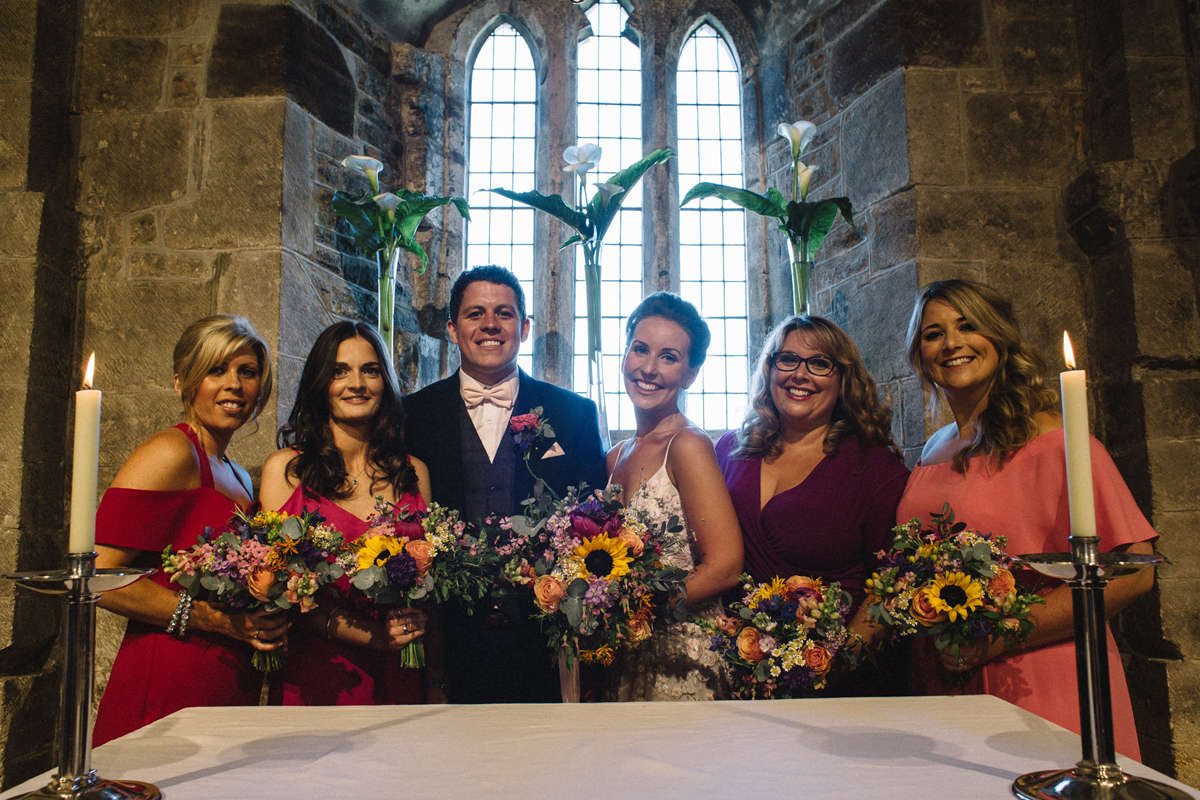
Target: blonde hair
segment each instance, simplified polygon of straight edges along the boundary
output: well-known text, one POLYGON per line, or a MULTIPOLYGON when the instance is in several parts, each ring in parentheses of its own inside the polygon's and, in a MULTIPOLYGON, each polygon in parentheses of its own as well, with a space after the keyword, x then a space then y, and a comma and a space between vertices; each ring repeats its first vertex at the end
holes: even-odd
POLYGON ((956 279, 934 282, 919 290, 907 334, 908 356, 915 372, 930 391, 932 412, 944 398, 941 391, 926 373, 921 355, 921 324, 925 310, 931 301, 940 300, 950 305, 997 349, 997 367, 991 379, 986 407, 974 422, 965 446, 953 456, 953 466, 960 474, 967 471, 969 458, 985 454, 998 468, 1002 468, 1007 457, 1037 435, 1039 428, 1035 415, 1040 412, 1056 410, 1058 393, 1045 383, 1046 365, 1044 359, 1026 340, 1020 330, 1011 302, 988 285, 956 279))
POLYGON ((260 380, 260 390, 253 412, 253 419, 257 417, 268 401, 273 387, 273 375, 271 369, 269 347, 247 319, 241 316, 215 315, 195 321, 183 332, 174 349, 173 360, 174 374, 179 383, 180 397, 185 415, 189 422, 195 422, 193 403, 200 385, 211 369, 223 363, 237 350, 249 346, 257 358, 260 380))
POLYGON ((828 454, 836 454, 842 441, 853 434, 864 448, 883 446, 900 453, 891 436, 892 411, 879 399, 877 387, 863 361, 859 350, 849 335, 833 322, 819 316, 803 315, 789 317, 766 337, 750 390, 750 407, 738 432, 738 447, 732 455, 736 458, 777 458, 783 451, 778 411, 771 396, 772 355, 781 349, 787 336, 796 330, 817 350, 837 362, 841 380, 839 398, 833 410, 833 422, 824 440, 823 449, 828 454))

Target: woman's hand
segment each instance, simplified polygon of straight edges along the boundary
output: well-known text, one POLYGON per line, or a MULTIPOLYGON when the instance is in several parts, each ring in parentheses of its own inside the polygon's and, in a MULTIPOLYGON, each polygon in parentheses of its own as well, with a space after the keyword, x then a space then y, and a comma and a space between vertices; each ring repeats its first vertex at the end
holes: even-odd
POLYGON ((233 611, 221 605, 197 602, 192 613, 196 616, 200 629, 222 634, 234 639, 246 642, 256 650, 267 651, 286 649, 287 633, 291 623, 284 611, 265 612, 261 610, 252 612, 246 611, 233 611))
POLYGON ((938 652, 938 656, 944 668, 951 672, 965 672, 998 657, 1007 650, 1003 639, 988 639, 958 648, 958 656, 954 655, 952 647, 948 646, 938 652))
POLYGON ((422 610, 407 607, 390 609, 383 621, 384 633, 384 645, 387 650, 398 651, 424 634, 428 619, 427 614, 422 610))

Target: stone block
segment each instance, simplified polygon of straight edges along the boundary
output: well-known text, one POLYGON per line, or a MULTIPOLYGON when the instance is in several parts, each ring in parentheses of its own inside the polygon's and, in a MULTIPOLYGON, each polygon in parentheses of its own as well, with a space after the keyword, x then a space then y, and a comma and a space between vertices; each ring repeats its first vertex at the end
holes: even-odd
POLYGON ((954 67, 985 66, 988 62, 986 30, 982 0, 928 0, 920 3, 900 3, 899 19, 895 21, 901 33, 904 66, 954 67))
MULTIPOLYGON (((893 0, 878 6, 861 19, 858 24, 830 46, 830 65, 829 92, 836 108, 844 109, 856 98, 899 68, 903 62, 901 31, 902 17, 897 7, 901 4, 893 0)), ((957 19, 960 13, 956 11, 950 18, 957 19)), ((812 119, 808 117, 796 117, 800 119, 812 119)), ((963 3, 955 3, 956 8, 963 3)), ((945 25, 945 19, 940 24, 945 25)))
MULTIPOLYGON (((5 419, 0 425, 0 447, 6 458, 15 461, 22 461, 24 457, 24 415, 18 411, 25 408, 27 391, 20 381, 22 371, 10 364, 5 367, 0 384, 0 406, 10 410, 5 419)), ((10 349, 7 342, 3 342, 5 352, 10 349)))
POLYGON ((900 380, 901 391, 899 396, 900 408, 894 410, 901 418, 902 439, 896 442, 906 448, 922 448, 931 431, 927 430, 926 421, 926 411, 928 404, 926 392, 919 378, 912 377, 910 365, 910 376, 900 380))
POLYGON ((1184 56, 1186 49, 1178 6, 1171 0, 1123 0, 1124 7, 1120 26, 1124 35, 1124 47, 1127 56, 1132 58, 1147 57, 1184 56))
POLYGON ((1139 380, 1147 436, 1151 438, 1194 438, 1200 435, 1200 404, 1196 403, 1200 395, 1200 373, 1193 371, 1159 370, 1146 370, 1141 372, 1139 380))
MULTIPOLYGON (((264 250, 240 250, 218 255, 217 312, 247 316, 252 322, 274 352, 278 350, 280 309, 281 265, 281 251, 277 248, 264 250)), ((294 314, 300 309, 293 309, 294 314)))
POLYGON ((35 292, 34 262, 30 261, 0 261, 0 338, 0 352, 4 364, 0 368, 0 383, 15 386, 23 386, 29 378, 29 356, 33 323, 35 292))
POLYGON ((915 269, 899 268, 883 274, 869 281, 855 280, 838 285, 833 291, 830 306, 830 318, 840 325, 852 336, 862 352, 866 365, 877 381, 884 382, 910 377, 912 373, 902 346, 908 321, 905 312, 897 313, 897 298, 910 298, 915 296, 917 290, 915 269))
POLYGON ((1076 44, 1075 20, 1069 15, 1030 19, 1026 18, 1008 19, 1000 23, 997 39, 1002 69, 1007 87, 1014 90, 1045 91, 1060 93, 1067 91, 1078 91, 1083 87, 1076 44))
MULTIPOLYGON (((156 432, 178 423, 182 418, 182 404, 171 387, 172 367, 170 352, 183 329, 162 337, 170 339, 166 352, 166 361, 159 352, 153 374, 146 374, 143 384, 158 383, 157 387, 131 391, 105 390, 103 398, 103 413, 101 419, 101 464, 115 473, 137 446, 156 432)), ((101 481, 102 488, 111 481, 101 481)))
POLYGON ((5 23, 5 46, 0 49, 0 81, 30 81, 33 76, 33 61, 36 43, 37 25, 37 3, 18 1, 5 3, 1 12, 5 23))
POLYGON ((385 74, 390 74, 392 79, 400 84, 418 86, 439 82, 445 71, 445 57, 408 43, 394 43, 391 50, 390 69, 381 71, 385 74))
POLYGON ((282 245, 306 256, 312 253, 314 244, 314 223, 319 216, 316 204, 316 187, 313 181, 313 124, 310 116, 291 103, 287 103, 285 114, 283 158, 282 231, 281 239, 282 245))
POLYGON ((859 246, 835 256, 818 260, 811 271, 811 291, 818 291, 832 287, 852 278, 867 278, 869 250, 866 246, 859 246))
POLYGON ((206 44, 202 42, 190 43, 177 46, 171 51, 170 62, 173 65, 184 66, 198 66, 203 64, 206 50, 206 44))
POLYGON ((175 249, 201 249, 278 246, 280 239, 285 102, 282 98, 269 101, 232 101, 213 104, 207 135, 208 165, 199 201, 166 209, 162 217, 163 238, 168 247, 175 249))
MULTIPOLYGON (((1170 698, 1170 713, 1173 731, 1173 742, 1178 745, 1195 746, 1195 742, 1200 741, 1200 661, 1185 659, 1187 660, 1165 662, 1170 698)), ((1188 780, 1181 769, 1179 776, 1180 780, 1188 780)))
POLYGON ((1189 510, 1185 511, 1155 511, 1153 518, 1154 527, 1161 537, 1155 545, 1156 552, 1166 557, 1169 563, 1161 565, 1157 568, 1157 573, 1160 578, 1177 580, 1183 582, 1194 581, 1200 577, 1200 510, 1189 510))
POLYGON ((1197 499, 1200 495, 1200 441, 1190 440, 1153 440, 1147 443, 1150 476, 1152 481, 1154 513, 1162 511, 1188 511, 1197 509, 1197 499))
MULTIPOLYGON (((1003 294, 1012 299, 1016 315, 1026 339, 1036 347, 1050 365, 1062 365, 1062 335, 1064 328, 1073 332, 1087 330, 1084 314, 1084 297, 1077 266, 1057 260, 1040 263, 1029 259, 1014 259, 988 265, 987 282, 1003 294)), ((1080 363, 1087 364, 1086 343, 1081 335, 1074 337, 1081 340, 1080 363)), ((1055 377, 1061 368, 1051 368, 1050 374, 1055 377)))
MULTIPOLYGON (((27 666, 28 674, 6 676, 0 680, 0 706, 5 710, 0 723, 0 735, 6 743, 6 752, 3 766, 3 782, 10 786, 32 778, 53 766, 53 744, 55 740, 55 715, 46 713, 47 708, 57 708, 61 691, 61 675, 53 665, 46 665, 46 659, 50 646, 46 646, 36 666, 27 666)), ((42 600, 43 619, 54 619, 54 601, 42 600)), ((47 625, 42 630, 56 630, 56 625, 47 625)))
POLYGON ((193 108, 199 104, 200 94, 199 85, 203 78, 203 72, 197 68, 186 69, 180 68, 172 74, 168 89, 168 105, 173 108, 193 108))
POLYGON ((1060 257, 1056 223, 1056 193, 1048 191, 971 189, 949 189, 919 186, 914 190, 917 194, 918 232, 922 259, 983 260, 987 261, 1020 258, 1044 263, 1056 261, 1060 257))
POLYGON ((128 221, 128 239, 131 246, 149 246, 157 243, 157 220, 154 212, 138 215, 128 221))
POLYGON ((287 420, 290 416, 298 390, 303 367, 306 359, 302 357, 296 357, 280 354, 278 360, 277 391, 277 414, 279 420, 287 420))
POLYGON ((156 109, 160 102, 167 55, 167 44, 160 39, 137 38, 105 38, 87 37, 81 42, 78 63, 78 80, 75 95, 75 108, 79 113, 90 114, 129 111, 147 112, 156 109))
POLYGON ((391 59, 388 50, 378 42, 369 37, 375 29, 375 24, 359 13, 323 0, 318 0, 316 10, 317 20, 334 39, 364 61, 373 69, 383 75, 388 74, 391 66, 391 59), (347 18, 347 11, 353 16, 347 18))
POLYGON ((1194 262, 1170 242, 1142 241, 1132 243, 1130 251, 1132 275, 1134 313, 1137 324, 1137 341, 1140 355, 1161 358, 1195 358, 1200 352, 1200 310, 1197 299, 1197 286, 1194 274, 1194 262))
POLYGON ((966 172, 961 135, 960 100, 957 73, 950 70, 906 69, 904 73, 904 96, 908 143, 907 152, 911 182, 958 185, 966 182, 966 172))
POLYGON ((161 3, 154 0, 88 0, 82 3, 83 9, 82 29, 85 34, 93 36, 149 36, 162 35, 182 30, 195 22, 206 0, 178 0, 168 3, 161 3))
POLYGON ((986 262, 965 260, 927 258, 922 256, 917 259, 917 267, 918 285, 924 286, 935 281, 957 278, 982 282, 986 282, 986 262))
POLYGON ((868 238, 871 270, 873 274, 912 260, 918 255, 916 198, 912 192, 899 192, 883 199, 871 208, 870 214, 871 224, 868 238))
POLYGON ((1097 165, 1082 174, 1068 186, 1065 212, 1069 221, 1083 220, 1083 215, 1100 208, 1103 212, 1080 225, 1078 235, 1071 233, 1082 249, 1090 255, 1099 254, 1126 239, 1159 238, 1167 234, 1163 210, 1165 189, 1169 174, 1162 164, 1149 161, 1129 160, 1097 165))
POLYGON ((1185 237, 1200 238, 1200 148, 1196 148, 1170 165, 1165 186, 1164 213, 1165 234, 1170 237, 1185 237))
POLYGON ((975 92, 998 91, 1003 88, 1002 75, 1000 69, 982 68, 965 68, 957 71, 964 92, 975 92))
POLYGON ((136 283, 92 281, 87 284, 81 336, 83 352, 96 351, 98 360, 104 363, 104 385, 134 391, 151 389, 172 391, 172 353, 174 345, 182 331, 195 320, 212 313, 209 286, 199 282, 169 281, 140 282, 136 283))
POLYGON ((188 187, 189 147, 191 121, 183 111, 168 111, 163 113, 86 116, 81 120, 80 171, 81 189, 77 208, 83 213, 112 214, 136 211, 173 202, 183 196, 188 187))
POLYGON ((903 74, 897 70, 869 90, 845 114, 842 142, 844 183, 856 206, 865 208, 905 187, 909 181, 903 74))
POLYGON ((44 195, 39 192, 16 191, 0 193, 0 258, 34 258, 37 254, 37 244, 40 231, 44 195))
POLYGON ((28 185, 28 169, 32 90, 32 83, 20 81, 0 82, 0 188, 21 189, 28 185))
POLYGON ((1192 116, 1179 112, 1193 104, 1185 59, 1129 58, 1128 63, 1129 99, 1134 152, 1135 158, 1172 160, 1181 157, 1196 145, 1192 116))
POLYGON ((79 220, 79 260, 77 266, 81 277, 92 279, 122 278, 126 276, 125 262, 126 240, 120 219, 106 216, 80 215, 79 220))
POLYGON ((135 279, 150 278, 189 278, 199 280, 207 279, 212 273, 211 261, 209 257, 183 253, 147 251, 131 251, 129 257, 130 277, 135 279))
POLYGON ((1069 100, 1053 94, 997 93, 970 94, 965 101, 967 167, 971 183, 995 186, 1061 186, 1081 169, 1075 138, 1078 111, 1069 100))
POLYGON ((1200 602, 1195 591, 1195 580, 1171 578, 1168 572, 1157 577, 1157 591, 1159 598, 1163 638, 1174 645, 1183 657, 1191 659, 1200 657, 1200 602))
POLYGON ((327 326, 335 321, 334 315, 329 313, 329 304, 327 283, 338 280, 320 270, 309 268, 292 254, 284 251, 281 262, 281 280, 279 292, 279 351, 281 356, 302 359, 306 357, 314 341, 327 326))

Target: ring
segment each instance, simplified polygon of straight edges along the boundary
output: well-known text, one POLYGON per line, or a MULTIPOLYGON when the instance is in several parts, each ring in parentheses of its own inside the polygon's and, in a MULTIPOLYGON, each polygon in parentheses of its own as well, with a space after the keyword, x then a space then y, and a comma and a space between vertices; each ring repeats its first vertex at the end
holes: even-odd
POLYGON ((254 636, 255 640, 260 640, 260 638, 261 630, 256 629, 254 636))
POLYGON ((405 623, 402 629, 404 633, 408 633, 409 627, 407 623, 405 623))
POLYGON ((964 662, 962 657, 960 655, 957 660, 957 665, 959 666, 963 666, 964 662))

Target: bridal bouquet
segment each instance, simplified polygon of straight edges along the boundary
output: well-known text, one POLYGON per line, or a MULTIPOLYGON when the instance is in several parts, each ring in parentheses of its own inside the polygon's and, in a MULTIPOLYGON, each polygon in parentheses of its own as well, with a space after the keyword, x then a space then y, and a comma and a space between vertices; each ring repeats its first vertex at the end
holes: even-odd
POLYGON ((851 636, 845 624, 851 599, 836 581, 827 587, 818 579, 801 576, 777 577, 766 583, 755 583, 747 573, 741 577, 741 599, 727 606, 736 616, 723 615, 714 620, 700 618, 695 622, 713 635, 711 648, 721 655, 731 670, 735 684, 734 695, 736 699, 765 699, 794 697, 805 691, 823 689, 834 658, 841 654, 853 663, 852 654, 845 648, 851 636))
POLYGON ((919 518, 897 528, 892 550, 879 553, 885 567, 866 581, 866 608, 872 619, 886 628, 890 638, 931 637, 938 651, 950 646, 957 657, 959 649, 983 640, 1001 638, 1012 648, 1030 635, 1035 625, 1028 617, 1031 604, 1045 602, 1037 594, 1020 589, 1011 570, 1017 562, 1004 551, 1007 538, 981 534, 956 521, 948 502, 940 513, 931 514, 932 528, 922 529, 919 518))
MULTIPOLYGON (((294 516, 279 512, 261 511, 250 517, 240 510, 221 530, 206 529, 192 548, 172 553, 168 546, 162 553, 163 570, 194 599, 205 593, 205 599, 236 609, 276 611, 299 607, 303 613, 316 606, 315 596, 319 588, 341 577, 354 560, 353 548, 343 542, 342 534, 329 526, 319 514, 294 516)), ((283 667, 285 656, 279 651, 254 651, 253 665, 266 673, 283 667)))
POLYGON ((669 532, 679 532, 677 517, 655 526, 616 500, 619 486, 587 493, 573 487, 557 502, 542 494, 526 502, 528 514, 499 520, 496 551, 504 561, 504 580, 510 587, 528 587, 532 593, 537 615, 552 650, 565 649, 569 667, 577 656, 584 662, 611 664, 618 647, 636 647, 651 636, 655 613, 670 613, 683 620, 682 598, 686 595, 686 571, 663 564, 664 548, 669 532))

